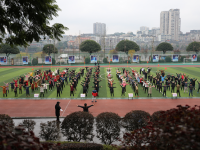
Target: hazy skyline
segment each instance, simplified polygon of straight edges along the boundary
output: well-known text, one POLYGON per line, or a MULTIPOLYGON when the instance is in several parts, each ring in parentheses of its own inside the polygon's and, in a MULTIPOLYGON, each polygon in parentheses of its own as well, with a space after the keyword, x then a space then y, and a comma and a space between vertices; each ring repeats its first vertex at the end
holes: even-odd
POLYGON ((160 0, 102 0, 75 0, 71 1, 67 0, 56 0, 58 6, 62 9, 58 13, 59 16, 53 19, 50 23, 61 23, 70 29, 64 33, 67 35, 78 35, 80 30, 81 33, 93 33, 93 23, 98 22, 105 23, 107 30, 107 34, 111 34, 115 32, 124 32, 126 33, 130 31, 135 34, 138 29, 139 31, 141 26, 146 26, 150 28, 155 27, 160 27, 160 15, 161 11, 168 11, 171 9, 180 9, 181 26, 181 30, 183 33, 188 32, 191 30, 200 30, 200 20, 198 14, 200 14, 200 9, 198 8, 200 5, 200 0, 193 0, 189 1, 185 0, 170 0, 166 1, 160 0))

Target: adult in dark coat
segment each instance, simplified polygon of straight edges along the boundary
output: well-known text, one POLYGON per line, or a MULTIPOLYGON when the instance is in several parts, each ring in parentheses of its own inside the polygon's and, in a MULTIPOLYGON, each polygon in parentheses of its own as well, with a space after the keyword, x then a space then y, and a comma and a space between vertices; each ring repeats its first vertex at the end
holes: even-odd
POLYGON ((58 103, 55 105, 55 114, 57 118, 57 121, 60 122, 59 120, 60 112, 61 107, 59 106, 60 102, 56 102, 58 103))
POLYGON ((85 106, 81 106, 77 105, 77 107, 79 107, 83 108, 84 113, 85 112, 88 112, 88 108, 92 106, 94 106, 94 104, 89 106, 88 107, 86 102, 84 105, 85 106))

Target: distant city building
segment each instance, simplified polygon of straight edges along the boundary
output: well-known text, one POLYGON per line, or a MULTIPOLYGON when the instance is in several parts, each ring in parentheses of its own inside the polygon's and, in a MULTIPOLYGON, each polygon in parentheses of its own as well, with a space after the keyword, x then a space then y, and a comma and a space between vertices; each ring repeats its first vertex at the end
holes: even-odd
POLYGON ((100 35, 100 36, 104 35, 105 37, 106 33, 106 24, 104 23, 97 23, 99 22, 93 24, 93 34, 96 35, 100 35))
POLYGON ((162 11, 160 14, 160 34, 163 35, 171 35, 171 39, 174 40, 179 40, 180 29, 181 27, 180 10, 178 9, 171 9, 168 11, 162 11))

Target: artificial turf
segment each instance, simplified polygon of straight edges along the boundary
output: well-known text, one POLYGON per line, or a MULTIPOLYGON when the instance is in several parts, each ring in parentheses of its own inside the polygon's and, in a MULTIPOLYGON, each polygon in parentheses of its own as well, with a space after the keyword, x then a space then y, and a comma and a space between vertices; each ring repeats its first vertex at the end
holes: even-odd
MULTIPOLYGON (((106 76, 107 76, 107 69, 102 67, 100 69, 100 80, 102 80, 100 83, 99 97, 97 98, 128 98, 128 93, 134 93, 130 85, 127 85, 126 90, 125 96, 121 96, 121 91, 122 89, 118 80, 116 76, 116 69, 118 68, 122 71, 122 67, 112 67, 111 72, 112 75, 114 80, 114 87, 116 87, 114 90, 114 97, 111 97, 106 76)), ((167 67, 169 68, 161 67, 153 67, 151 73, 154 77, 157 71, 161 70, 165 70, 165 74, 171 74, 176 75, 176 73, 184 73, 190 77, 188 78, 197 78, 200 82, 200 68, 190 66, 192 67, 167 67)), ((20 76, 32 71, 32 68, 0 68, 0 86, 4 85, 4 81, 5 83, 13 81, 13 78, 17 78, 20 76)), ((67 86, 65 83, 65 86, 60 97, 61 98, 70 98, 70 92, 69 83, 67 86)), ((80 94, 83 92, 82 87, 79 83, 85 78, 81 78, 78 83, 77 89, 73 98, 76 98, 74 99, 80 98, 80 94)), ((57 98, 57 95, 56 88, 55 88, 51 91, 48 90, 48 93, 45 93, 44 98, 57 98)), ((92 84, 93 80, 91 77, 91 81, 89 85, 88 94, 87 98, 92 98, 93 82, 92 84)), ((155 88, 152 88, 152 97, 163 97, 162 93, 158 92, 155 88)), ((144 92, 141 86, 139 84, 139 97, 146 97, 149 95, 148 94, 144 92)), ((198 85, 196 81, 196 89, 193 93, 193 97, 200 97, 200 93, 197 93, 198 85)), ((11 92, 11 87, 10 89, 7 98, 17 98, 15 97, 14 96, 14 92, 11 92)), ((34 94, 38 93, 39 95, 39 88, 38 91, 31 92, 31 89, 30 92, 30 98, 34 98, 34 94)), ((18 94, 18 98, 27 98, 25 94, 25 91, 23 91, 22 94, 18 94)), ((189 97, 189 93, 184 93, 182 89, 181 91, 181 97, 189 97)), ((139 71, 140 67, 133 67, 135 68, 126 67, 126 70, 130 70, 133 69, 139 71)), ((171 92, 172 91, 167 91, 166 96, 168 97, 172 97, 171 92)), ((4 98, 2 92, 2 88, 0 88, 0 98, 4 98)), ((70 70, 75 69, 77 73, 78 72, 80 68, 77 68, 73 67, 75 68, 70 68, 70 70)), ((66 68, 60 68, 61 71, 65 69, 66 68)), ((56 70, 52 67, 52 71, 56 70)), ((37 69, 41 69, 42 71, 42 68, 34 68, 37 69)), ((175 90, 176 92, 176 87, 175 90)))

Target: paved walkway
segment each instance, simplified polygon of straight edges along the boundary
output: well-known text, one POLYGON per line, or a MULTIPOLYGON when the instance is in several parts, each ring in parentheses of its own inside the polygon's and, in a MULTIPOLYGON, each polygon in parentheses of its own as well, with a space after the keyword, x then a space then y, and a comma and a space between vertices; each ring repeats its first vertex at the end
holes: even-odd
MULTIPOLYGON (((85 102, 89 105, 91 105, 92 104, 91 99, 85 100, 69 100, 71 99, 65 100, 61 99, 59 100, 39 99, 37 100, 33 99, 13 100, 7 99, 3 99, 1 100, 0 101, 0 114, 7 114, 14 118, 17 117, 55 117, 55 105, 57 101, 61 101, 60 105, 63 110, 63 112, 61 112, 61 117, 64 117, 69 114, 76 111, 82 111, 82 108, 77 107, 77 105, 84 105, 85 102)), ((89 109, 91 113, 95 116, 96 116, 102 112, 114 112, 118 114, 122 117, 128 112, 132 110, 143 110, 148 112, 151 114, 156 111, 162 110, 166 110, 174 108, 178 105, 187 105, 185 104, 192 106, 196 105, 200 105, 200 98, 182 99, 155 99, 151 98, 153 99, 135 99, 131 100, 123 99, 98 99, 98 103, 97 101, 94 106, 89 109)))

